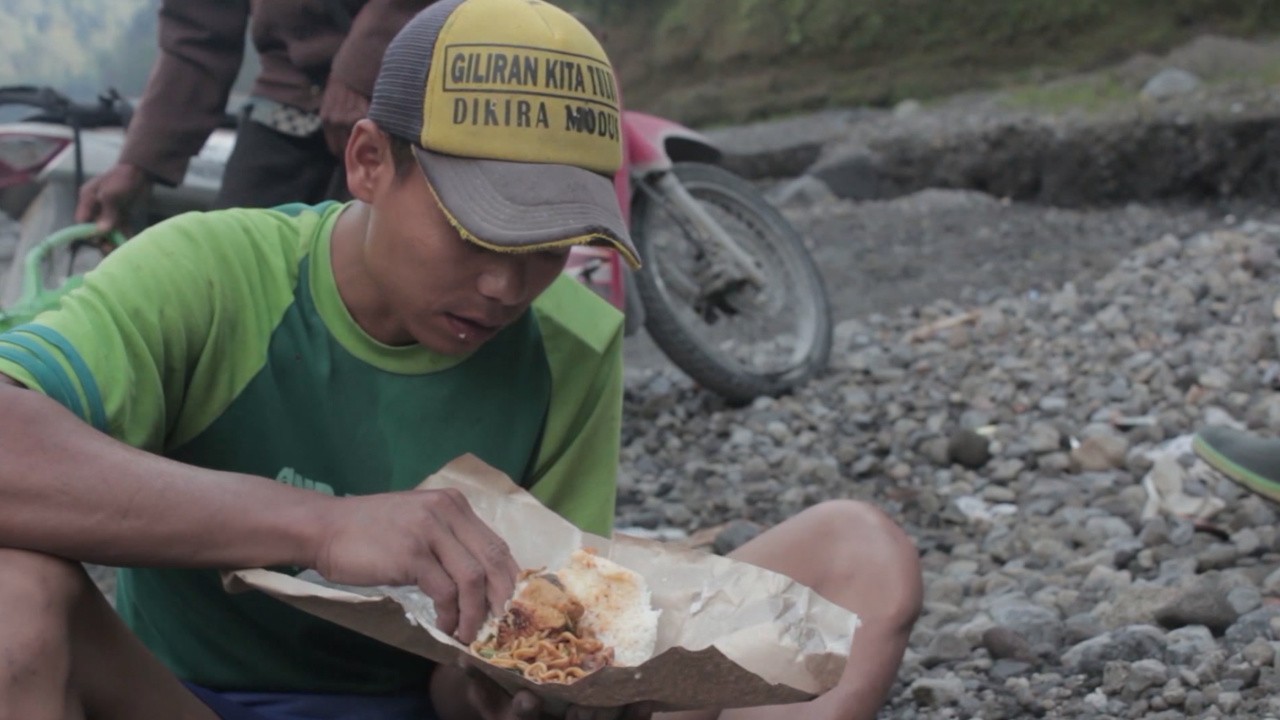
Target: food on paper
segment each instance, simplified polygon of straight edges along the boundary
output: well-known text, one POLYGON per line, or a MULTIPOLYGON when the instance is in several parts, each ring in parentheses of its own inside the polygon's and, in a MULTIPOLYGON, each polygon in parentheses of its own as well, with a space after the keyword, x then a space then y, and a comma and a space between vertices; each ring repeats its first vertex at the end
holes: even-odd
POLYGON ((659 611, 651 608, 650 593, 641 575, 586 550, 576 550, 567 565, 553 573, 537 570, 525 570, 504 615, 490 618, 471 647, 474 653, 492 664, 519 672, 535 682, 571 683, 605 666, 636 666, 652 656, 656 642, 659 611))

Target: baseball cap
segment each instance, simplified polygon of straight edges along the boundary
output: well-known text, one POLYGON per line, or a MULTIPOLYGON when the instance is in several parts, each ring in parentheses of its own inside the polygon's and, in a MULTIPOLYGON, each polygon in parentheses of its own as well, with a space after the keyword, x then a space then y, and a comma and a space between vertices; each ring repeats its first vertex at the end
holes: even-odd
POLYGON ((542 0, 439 0, 415 16, 388 45, 375 85, 368 116, 386 132, 410 141, 439 205, 465 239, 498 252, 523 252, 590 243, 612 245, 633 268, 641 263, 624 222, 612 181, 623 159, 619 97, 611 64, 596 38, 574 16, 542 0))

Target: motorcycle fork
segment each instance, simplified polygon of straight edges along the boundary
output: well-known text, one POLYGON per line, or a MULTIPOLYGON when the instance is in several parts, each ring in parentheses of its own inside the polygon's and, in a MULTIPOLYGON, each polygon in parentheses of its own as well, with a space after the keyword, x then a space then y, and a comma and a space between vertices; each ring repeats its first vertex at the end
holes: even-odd
POLYGON ((743 275, 759 287, 765 287, 766 281, 755 262, 713 218, 672 172, 662 172, 652 181, 648 178, 638 184, 650 199, 659 204, 680 227, 685 236, 705 255, 712 258, 728 257, 743 275))

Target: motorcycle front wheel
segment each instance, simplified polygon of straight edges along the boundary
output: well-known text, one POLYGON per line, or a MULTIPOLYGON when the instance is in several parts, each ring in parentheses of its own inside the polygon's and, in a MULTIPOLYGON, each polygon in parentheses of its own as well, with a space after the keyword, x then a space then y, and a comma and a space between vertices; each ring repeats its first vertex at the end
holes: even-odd
POLYGON ((822 279, 798 232, 749 182, 719 167, 700 163, 679 163, 670 171, 688 195, 681 199, 663 189, 663 183, 647 179, 633 206, 633 233, 645 267, 634 276, 644 306, 646 330, 664 353, 695 381, 736 405, 792 390, 826 367, 830 355, 832 331, 829 303, 822 279), (685 208, 690 197, 723 232, 719 237, 736 247, 717 242, 685 208))

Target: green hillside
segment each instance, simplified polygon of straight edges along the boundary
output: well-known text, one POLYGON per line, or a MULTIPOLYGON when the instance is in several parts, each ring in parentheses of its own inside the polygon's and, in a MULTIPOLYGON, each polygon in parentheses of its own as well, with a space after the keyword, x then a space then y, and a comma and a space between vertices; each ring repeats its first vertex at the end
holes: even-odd
POLYGON ((143 78, 152 55, 134 50, 154 45, 154 21, 147 25, 146 16, 154 17, 155 0, 0 0, 0 84, 49 83, 75 94, 95 93, 106 83, 129 79, 140 71, 131 61, 141 60, 143 78), (146 42, 127 45, 145 34, 146 42))
POLYGON ((1280 35, 1280 2, 1270 0, 881 0, 562 0, 566 6, 594 13, 606 30, 606 44, 617 62, 629 103, 698 124, 744 120, 800 110, 849 105, 889 105, 906 98, 924 99, 967 89, 1038 81, 1117 62, 1140 52, 1163 52, 1205 32, 1250 37, 1280 35))
MULTIPOLYGON (((0 0, 0 85, 29 84, 47 84, 75 97, 90 98, 108 88, 115 88, 125 95, 136 95, 141 92, 156 54, 156 35, 159 0, 0 0)), ((246 75, 256 69, 256 60, 250 56, 237 87, 246 88, 246 75)))

